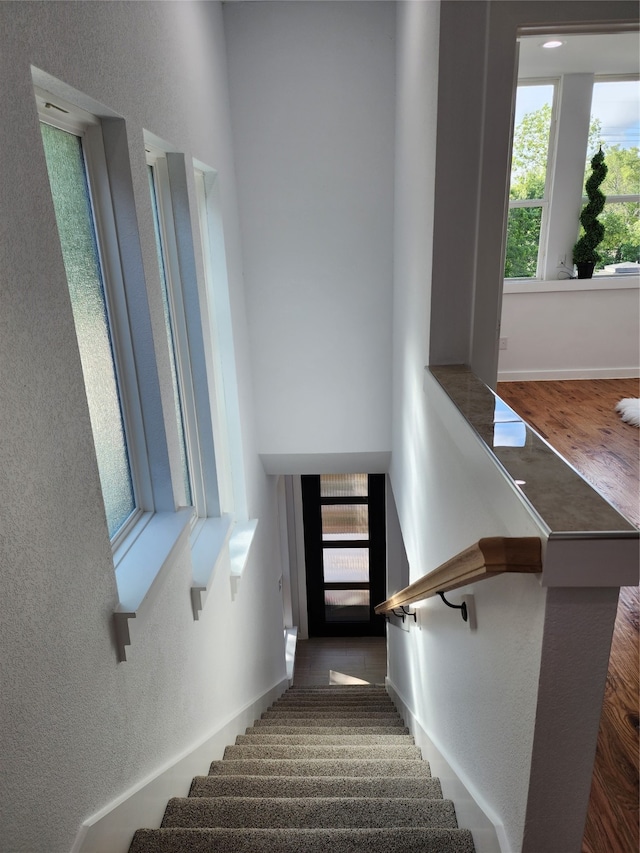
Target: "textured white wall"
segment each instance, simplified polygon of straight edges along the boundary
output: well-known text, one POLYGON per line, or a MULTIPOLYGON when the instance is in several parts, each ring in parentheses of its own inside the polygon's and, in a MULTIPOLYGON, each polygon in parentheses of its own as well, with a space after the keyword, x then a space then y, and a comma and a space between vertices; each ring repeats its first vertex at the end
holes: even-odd
POLYGON ((263 454, 382 452, 390 449, 390 374, 394 110, 394 12, 393 3, 271 3, 226 5, 223 9, 229 56, 230 96, 240 203, 249 327, 253 357, 258 449, 263 454))
MULTIPOLYGON (((0 622, 0 732, 2 763, 0 778, 0 846, 12 853, 62 853, 69 850, 82 820, 213 730, 219 722, 284 678, 274 484, 265 478, 251 440, 251 390, 243 300, 222 20, 218 3, 0 3, 0 106, 3 116, 0 133, 3 167, 0 222, 0 366, 2 386, 0 465, 2 471, 0 557, 3 612, 0 622), (153 132, 187 154, 219 170, 247 462, 251 513, 260 517, 257 539, 236 599, 231 601, 228 579, 218 578, 199 621, 194 623, 189 603, 190 568, 188 553, 178 554, 159 593, 157 608, 145 628, 133 621, 129 662, 117 664, 110 618, 117 598, 73 324, 36 115, 30 63, 103 104, 126 119, 139 223, 150 224, 143 152, 143 128, 153 132)), ((148 271, 153 271, 153 235, 148 231, 143 247, 148 271)))
POLYGON ((640 369, 640 292, 637 288, 617 289, 614 283, 603 284, 601 290, 581 289, 579 282, 569 282, 564 289, 561 282, 554 292, 504 293, 500 336, 508 338, 507 349, 500 352, 498 379, 560 379, 637 376, 640 369))
MULTIPOLYGON (((462 247, 461 265, 478 248, 469 275, 475 276, 475 319, 467 301, 473 300, 474 283, 454 274, 435 282, 438 241, 430 238, 449 222, 457 201, 473 191, 460 178, 449 183, 448 194, 437 196, 437 176, 456 173, 454 158, 477 163, 477 133, 486 133, 483 168, 489 173, 494 152, 491 113, 509 113, 507 66, 515 48, 514 19, 543 20, 546 14, 580 17, 579 4, 563 3, 447 4, 409 2, 398 4, 397 49, 396 190, 394 266, 393 413, 391 481, 413 581, 484 535, 540 535, 512 491, 433 379, 422 375, 430 353, 429 329, 437 329, 436 351, 447 364, 447 340, 454 341, 449 357, 463 357, 473 333, 473 355, 486 372, 497 354, 497 318, 501 281, 487 272, 499 259, 499 240, 475 247, 477 233, 500 234, 502 219, 493 212, 501 185, 490 187, 491 205, 473 207, 474 216, 462 219, 469 237, 462 247), (465 114, 464 134, 454 120, 440 122, 441 110, 452 110, 483 75, 485 58, 475 53, 478 33, 486 27, 490 38, 492 75, 502 74, 499 104, 488 98, 483 112, 465 114), (458 74, 449 55, 438 58, 439 47, 467 44, 464 74, 458 74), (438 90, 438 75, 444 67, 446 88, 438 90), (452 329, 458 316, 463 328, 452 329), (490 299, 479 306, 491 287, 490 299), (438 32, 444 21, 446 36, 438 32)), ((563 850, 573 849, 585 812, 584 785, 588 786, 599 710, 612 612, 609 590, 589 591, 603 612, 598 616, 600 637, 576 668, 576 658, 559 652, 573 635, 586 638, 585 603, 576 595, 561 627, 547 612, 547 593, 533 577, 505 577, 455 591, 451 599, 472 592, 477 605, 478 631, 472 632, 437 600, 422 604, 418 624, 405 631, 389 628, 389 677, 421 726, 497 826, 503 851, 538 850, 551 843, 545 816, 548 805, 528 783, 532 756, 538 780, 543 766, 556 772, 562 764, 570 766, 572 749, 581 760, 580 779, 571 783, 552 772, 544 777, 576 818, 560 844, 563 850), (559 727, 577 727, 565 749, 534 725, 537 710, 559 727), (566 684, 559 708, 553 698, 559 684, 566 684), (571 696, 581 696, 582 711, 576 715, 571 696), (543 649, 545 619, 548 633, 543 649)), ((618 14, 633 14, 630 5, 608 4, 618 14)), ((505 169, 503 158, 494 157, 493 174, 505 169)), ((593 11, 605 17, 607 4, 592 4, 593 11)), ((564 831, 562 820, 556 813, 554 827, 564 831)), ((449 253, 454 270, 458 259, 454 251, 449 253)), ((454 236, 445 226, 443 234, 450 242, 454 236)))

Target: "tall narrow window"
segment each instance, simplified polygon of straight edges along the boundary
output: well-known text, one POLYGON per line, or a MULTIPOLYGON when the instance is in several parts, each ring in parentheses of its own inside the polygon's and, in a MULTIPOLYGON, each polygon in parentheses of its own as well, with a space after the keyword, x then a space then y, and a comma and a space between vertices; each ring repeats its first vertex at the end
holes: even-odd
POLYGON ((147 165, 154 221, 154 226, 165 322, 168 342, 175 414, 177 427, 184 506, 193 504, 192 473, 187 437, 187 420, 185 412, 185 381, 181 378, 180 361, 176 329, 181 318, 180 306, 176 304, 180 297, 176 292, 176 286, 170 286, 171 273, 167 255, 165 216, 161 200, 160 185, 156 162, 147 165))
POLYGON ((541 256, 544 249, 542 238, 544 220, 548 204, 548 167, 555 86, 551 84, 519 85, 517 90, 515 124, 511 169, 505 274, 505 278, 538 278, 541 256))
POLYGON ((591 110, 591 128, 585 181, 591 172, 589 162, 601 144, 608 172, 605 180, 600 188, 607 198, 604 209, 599 218, 605 229, 603 242, 596 248, 602 259, 595 265, 598 270, 608 267, 607 272, 638 271, 629 265, 640 261, 640 80, 598 80, 594 83, 591 110))
POLYGON ((115 537, 136 509, 133 481, 110 322, 109 305, 105 287, 81 136, 42 122, 41 130, 55 212, 70 295, 102 490, 110 537, 115 537))

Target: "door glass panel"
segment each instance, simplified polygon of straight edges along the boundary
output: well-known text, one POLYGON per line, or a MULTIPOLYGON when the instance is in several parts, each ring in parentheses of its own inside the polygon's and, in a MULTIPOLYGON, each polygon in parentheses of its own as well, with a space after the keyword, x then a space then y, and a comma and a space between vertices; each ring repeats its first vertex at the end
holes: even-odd
POLYGON ((325 609, 325 619, 329 622, 351 622, 358 621, 367 622, 369 618, 369 590, 329 590, 324 591, 325 609))
POLYGON ((323 553, 323 559, 324 579, 325 583, 369 583, 369 548, 324 548, 323 553))
POLYGON ((363 504, 321 506, 322 526, 322 534, 323 540, 347 539, 363 540, 368 539, 368 506, 363 504))
POLYGON ((368 493, 368 475, 364 474, 339 474, 335 475, 321 475, 320 479, 321 491, 320 490, 321 497, 367 497, 368 493))

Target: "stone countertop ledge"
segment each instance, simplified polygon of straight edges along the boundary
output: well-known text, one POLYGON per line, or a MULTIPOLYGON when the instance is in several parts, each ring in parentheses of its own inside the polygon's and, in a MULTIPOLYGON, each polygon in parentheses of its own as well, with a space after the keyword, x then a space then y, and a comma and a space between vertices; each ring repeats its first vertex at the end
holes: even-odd
POLYGON ((524 498, 547 528, 551 537, 586 538, 639 538, 640 532, 612 506, 562 457, 509 407, 465 365, 452 365, 427 368, 521 492, 524 498))

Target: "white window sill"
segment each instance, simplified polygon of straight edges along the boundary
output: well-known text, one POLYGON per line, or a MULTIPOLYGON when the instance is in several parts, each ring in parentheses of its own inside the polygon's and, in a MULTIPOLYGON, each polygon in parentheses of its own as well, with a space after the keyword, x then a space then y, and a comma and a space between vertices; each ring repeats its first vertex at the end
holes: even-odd
POLYGON ((201 519, 196 525, 191 536, 191 546, 193 581, 191 589, 191 601, 194 620, 198 620, 200 612, 203 608, 215 573, 219 566, 228 547, 233 525, 233 518, 229 514, 221 517, 201 519))
MULTIPOLYGON (((173 512, 148 513, 143 516, 114 556, 116 564, 115 572, 120 602, 114 612, 115 632, 119 662, 127 661, 126 646, 130 645, 129 619, 142 617, 152 608, 155 597, 160 586, 158 582, 176 550, 189 547, 187 540, 194 510, 190 507, 173 512)), ((257 519, 233 524, 232 516, 199 520, 191 533, 191 551, 193 578, 191 597, 194 620, 198 620, 216 571, 227 553, 229 561, 232 596, 237 593, 239 581, 246 565, 258 523, 257 519)))
POLYGON ((126 646, 130 644, 130 638, 128 620, 146 612, 151 606, 159 587, 158 580, 177 548, 186 546, 186 540, 194 510, 190 507, 173 512, 148 513, 144 515, 132 533, 114 555, 116 581, 118 589, 119 603, 114 613, 115 631, 119 661, 126 661, 126 646))
POLYGON ((566 292, 607 290, 640 289, 640 276, 634 275, 604 275, 596 274, 590 279, 567 279, 547 281, 528 279, 508 279, 504 281, 503 293, 508 294, 534 293, 541 292, 566 292))

